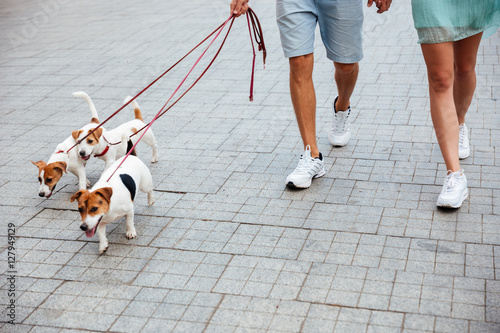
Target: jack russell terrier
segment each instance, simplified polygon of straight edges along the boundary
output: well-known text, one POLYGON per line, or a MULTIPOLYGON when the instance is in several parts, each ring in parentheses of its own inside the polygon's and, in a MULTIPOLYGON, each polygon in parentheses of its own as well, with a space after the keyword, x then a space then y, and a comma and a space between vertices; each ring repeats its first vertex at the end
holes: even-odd
MULTIPOLYGON (((30 161, 39 168, 39 175, 38 179, 40 183, 39 196, 48 198, 52 195, 56 185, 63 175, 67 170, 79 178, 79 189, 84 189, 91 184, 86 177, 85 169, 86 161, 80 158, 76 147, 68 152, 68 150, 76 144, 74 137, 70 136, 56 147, 54 152, 46 163, 43 161, 34 162, 30 161)), ((73 93, 73 96, 84 98, 90 108, 91 116, 91 122, 80 129, 81 132, 88 132, 98 126, 99 122, 97 111, 90 97, 83 91, 73 93)))
POLYGON ((82 221, 80 227, 85 232, 87 237, 93 237, 96 231, 99 237, 99 252, 102 253, 106 251, 108 247, 108 241, 106 237, 106 225, 126 215, 126 236, 128 240, 136 237, 136 231, 134 225, 134 201, 136 194, 137 188, 148 194, 148 203, 150 207, 154 202, 152 177, 150 172, 146 165, 138 158, 132 155, 114 172, 125 156, 114 162, 108 170, 104 172, 98 182, 94 185, 90 191, 84 189, 79 191, 72 196, 70 202, 78 200, 78 210, 81 216, 82 221), (108 178, 114 173, 115 172, 108 183, 108 178))
MULTIPOLYGON (((131 103, 134 108, 135 119, 125 123, 112 130, 107 131, 100 127, 79 144, 79 154, 82 160, 87 160, 93 154, 97 157, 105 161, 105 171, 109 169, 113 162, 124 155, 121 149, 116 149, 116 142, 119 142, 123 133, 127 133, 129 137, 145 126, 138 103, 135 100, 131 103)), ((158 161, 158 153, 157 142, 151 128, 144 134, 142 140, 152 148, 152 157, 151 162, 154 163, 158 161)), ((76 141, 79 141, 89 133, 81 130, 72 132, 76 141)), ((136 143, 141 134, 139 133, 130 139, 133 145, 136 143)), ((131 98, 130 96, 125 99, 124 103, 128 102, 131 98)))

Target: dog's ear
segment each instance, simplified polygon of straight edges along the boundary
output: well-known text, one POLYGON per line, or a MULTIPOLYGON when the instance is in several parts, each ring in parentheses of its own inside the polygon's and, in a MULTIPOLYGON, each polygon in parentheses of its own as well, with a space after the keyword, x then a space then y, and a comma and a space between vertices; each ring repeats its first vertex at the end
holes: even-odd
POLYGON ((91 123, 99 124, 99 120, 97 118, 93 117, 91 120, 91 123))
POLYGON ((113 191, 111 187, 104 187, 106 188, 101 188, 95 191, 95 193, 103 197, 108 203, 109 205, 113 191))
POLYGON ((72 132, 72 136, 76 141, 80 135, 82 131, 83 130, 76 130, 72 132))
POLYGON ((84 189, 82 190, 80 190, 73 195, 70 199, 70 202, 74 202, 74 201, 79 199, 84 193, 88 193, 88 190, 84 189))
POLYGON ((46 166, 46 163, 44 161, 40 161, 36 162, 31 161, 32 163, 40 169, 41 169, 46 166))
MULTIPOLYGON (((95 130, 94 130, 92 134, 96 137, 97 141, 100 138, 103 132, 103 128, 101 127, 100 127, 95 130)), ((89 130, 89 134, 91 131, 93 130, 89 130)))
POLYGON ((54 169, 58 169, 62 172, 67 173, 66 171, 67 163, 62 161, 57 161, 59 162, 54 162, 54 169))

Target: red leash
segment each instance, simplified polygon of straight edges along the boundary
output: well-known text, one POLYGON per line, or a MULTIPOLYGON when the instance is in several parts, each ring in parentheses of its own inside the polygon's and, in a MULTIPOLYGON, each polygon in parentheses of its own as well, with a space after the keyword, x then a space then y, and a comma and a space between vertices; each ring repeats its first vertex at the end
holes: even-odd
POLYGON ((70 151, 89 136, 96 130, 104 125, 108 121, 112 118, 148 89, 165 75, 182 61, 190 54, 207 40, 220 29, 226 24, 224 22, 197 45, 187 53, 173 65, 160 75, 126 103, 124 104, 117 110, 111 115, 102 122, 80 140, 78 141, 71 147, 66 151, 66 153, 70 151))
POLYGON ((265 68, 266 50, 263 38, 262 30, 258 19, 254 11, 250 7, 246 15, 247 19, 250 36, 253 53, 252 69, 251 78, 250 89, 250 93, 249 100, 253 102, 253 88, 254 80, 255 64, 256 54, 252 36, 252 31, 251 26, 252 24, 255 40, 259 47, 259 51, 263 51, 263 62, 265 68))
MULTIPOLYGON (((263 37, 261 26, 259 21, 254 11, 250 7, 246 14, 249 29, 253 52, 253 61, 251 78, 250 89, 250 95, 249 97, 250 101, 253 101, 253 92, 254 78, 255 62, 256 54, 255 49, 253 43, 252 35, 252 31, 253 31, 255 38, 259 51, 263 51, 263 62, 265 67, 266 54, 266 50, 264 42, 263 37), (250 25, 253 25, 251 30, 250 25)), ((160 117, 168 111, 193 88, 194 85, 201 79, 211 66, 217 57, 223 46, 231 28, 230 27, 219 49, 207 67, 202 73, 184 93, 178 98, 166 109, 158 116, 160 117)), ((131 135, 130 138, 138 134, 147 127, 151 123, 149 123, 143 127, 136 132, 131 135)), ((225 23, 218 28, 218 29, 222 27, 225 23)))
MULTIPOLYGON (((132 152, 136 146, 154 122, 171 108, 192 89, 195 84, 201 79, 211 66, 219 54, 225 43, 236 17, 232 14, 228 19, 173 65, 153 81, 101 123, 65 152, 67 153, 113 117, 159 80, 202 44, 215 34, 215 36, 200 56, 176 89, 161 109, 149 123, 139 130, 130 136, 131 137, 143 131, 139 138, 107 180, 108 182, 132 152), (219 48, 211 61, 202 73, 191 85, 188 89, 167 108, 166 107, 181 87, 213 43, 218 37, 231 19, 231 23, 219 48)), ((263 61, 265 67, 266 50, 263 38, 262 29, 259 21, 254 11, 250 7, 246 13, 253 53, 252 74, 251 73, 250 93, 249 100, 253 101, 253 90, 256 52, 253 43, 254 38, 259 47, 259 51, 263 51, 263 61), (252 39, 252 31, 254 37, 252 39)))
MULTIPOLYGON (((66 151, 66 153, 75 147, 89 136, 96 130, 101 127, 118 113, 122 110, 176 66, 190 54, 218 31, 219 31, 214 41, 232 17, 234 22, 235 15, 231 15, 225 22, 218 27, 174 64, 163 73, 117 110, 66 151)), ((263 51, 263 62, 265 67, 266 50, 263 38, 262 29, 259 21, 254 11, 250 7, 246 13, 249 29, 253 52, 253 61, 250 88, 250 101, 253 101, 254 72, 255 68, 255 59, 256 55, 252 37, 252 30, 254 34, 255 40, 258 45, 259 51, 263 51), (252 29, 250 27, 252 24, 252 29)), ((219 53, 227 37, 231 28, 229 28, 223 43, 209 65, 196 81, 170 106, 161 113, 158 117, 162 116, 164 114, 180 100, 197 83, 210 67, 219 53)), ((154 120, 130 136, 131 137, 138 134, 152 123, 155 119, 154 120)), ((119 144, 119 142, 113 144, 119 144)), ((232 28, 233 21, 231 25, 232 28)), ((210 45, 214 42, 212 41, 210 45)))
MULTIPOLYGON (((194 83, 179 97, 171 107, 191 89, 201 78, 206 72, 215 60, 223 46, 231 29, 235 19, 235 15, 231 15, 224 23, 222 27, 196 61, 192 67, 186 75, 170 97, 164 105, 151 121, 148 124, 143 132, 139 138, 133 146, 128 152, 117 167, 106 181, 108 182, 125 161, 135 148, 147 131, 158 118, 165 113, 168 109, 164 111, 167 105, 174 96, 180 89, 191 73, 214 42, 222 31, 228 22, 231 20, 231 23, 225 36, 224 39, 214 57, 207 67, 194 83)), ((140 131, 141 131, 145 128, 143 127, 140 131)), ((135 133, 134 134, 138 133, 139 131, 135 133)))

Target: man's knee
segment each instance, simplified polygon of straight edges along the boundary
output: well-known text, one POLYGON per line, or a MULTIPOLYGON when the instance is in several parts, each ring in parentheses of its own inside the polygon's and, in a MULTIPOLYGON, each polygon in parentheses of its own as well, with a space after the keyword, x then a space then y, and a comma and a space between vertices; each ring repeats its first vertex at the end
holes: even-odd
POLYGON ((314 61, 313 54, 308 54, 301 56, 293 57, 289 58, 290 69, 290 73, 292 77, 297 78, 304 78, 312 76, 314 61))
POLYGON ((340 63, 334 62, 335 67, 336 71, 337 71, 345 75, 349 75, 352 74, 358 70, 359 66, 359 64, 357 63, 340 63))

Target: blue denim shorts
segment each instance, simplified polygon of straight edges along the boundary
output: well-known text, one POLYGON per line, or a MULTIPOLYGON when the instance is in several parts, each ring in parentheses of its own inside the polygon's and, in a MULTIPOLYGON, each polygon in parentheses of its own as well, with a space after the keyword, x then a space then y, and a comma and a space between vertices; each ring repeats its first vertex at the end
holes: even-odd
POLYGON ((277 21, 280 33, 281 41, 285 57, 294 57, 314 53, 314 41, 316 24, 319 24, 322 41, 325 46, 328 59, 341 63, 357 63, 363 58, 362 43, 363 5, 361 0, 277 0, 276 5, 277 21))

